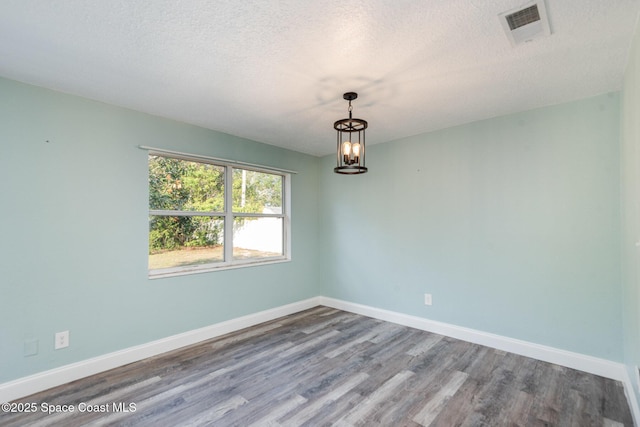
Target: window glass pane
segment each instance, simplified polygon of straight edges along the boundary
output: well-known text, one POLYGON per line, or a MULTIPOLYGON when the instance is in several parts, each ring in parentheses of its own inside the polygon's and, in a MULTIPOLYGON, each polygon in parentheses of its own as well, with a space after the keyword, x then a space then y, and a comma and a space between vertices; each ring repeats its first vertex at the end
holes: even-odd
POLYGON ((247 213, 263 213, 282 214, 282 208, 283 176, 279 175, 233 168, 233 211, 247 213))
POLYGON ((224 217, 186 216, 149 216, 149 269, 157 269, 188 266, 220 262, 224 261, 223 241, 224 243, 224 217))
POLYGON ((233 236, 233 255, 234 259, 251 259, 273 257, 283 255, 283 218, 258 217, 234 217, 233 236))
POLYGON ((224 167, 172 158, 149 155, 149 202, 151 210, 173 210, 207 212, 222 212, 224 208, 224 167))

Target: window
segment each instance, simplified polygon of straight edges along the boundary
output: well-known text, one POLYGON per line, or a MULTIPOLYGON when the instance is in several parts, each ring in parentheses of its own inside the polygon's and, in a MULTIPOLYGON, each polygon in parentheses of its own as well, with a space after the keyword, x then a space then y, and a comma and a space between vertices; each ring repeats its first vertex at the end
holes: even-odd
POLYGON ((160 277, 219 269, 283 261, 290 259, 288 242, 289 228, 288 201, 290 174, 255 168, 241 168, 223 162, 202 160, 185 156, 171 156, 150 152, 149 159, 149 277, 160 277))

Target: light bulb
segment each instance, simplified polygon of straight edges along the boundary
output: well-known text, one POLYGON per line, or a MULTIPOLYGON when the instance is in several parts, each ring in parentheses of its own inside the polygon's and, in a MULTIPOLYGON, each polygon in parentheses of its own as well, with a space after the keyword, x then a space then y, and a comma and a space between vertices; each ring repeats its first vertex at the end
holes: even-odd
POLYGON ((351 145, 350 141, 347 141, 343 142, 343 155, 346 156, 350 156, 351 152, 351 145))
POLYGON ((356 159, 360 156, 360 144, 358 143, 354 143, 353 145, 352 143, 352 148, 353 154, 356 159))
POLYGON ((345 141, 342 146, 343 156, 343 162, 348 165, 351 164, 350 155, 351 157, 351 145, 350 141, 345 141))

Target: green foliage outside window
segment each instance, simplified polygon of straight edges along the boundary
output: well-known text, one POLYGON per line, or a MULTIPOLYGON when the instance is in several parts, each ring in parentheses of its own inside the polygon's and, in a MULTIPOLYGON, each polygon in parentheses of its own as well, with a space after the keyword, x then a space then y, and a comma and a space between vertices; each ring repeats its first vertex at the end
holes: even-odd
MULTIPOLYGON (((212 216, 213 212, 222 213, 225 209, 224 185, 225 167, 166 157, 150 155, 149 160, 149 201, 151 210, 167 210, 197 212, 202 212, 203 216, 188 216, 176 214, 172 216, 152 215, 149 219, 149 254, 192 247, 208 247, 221 245, 224 226, 223 216, 212 216)), ((283 177, 279 175, 240 169, 233 169, 233 212, 238 213, 261 213, 267 208, 282 210, 283 177)), ((236 221, 241 225, 249 218, 237 218, 236 221)))
MULTIPOLYGON (((224 168, 212 165, 156 156, 149 156, 149 193, 150 209, 202 212, 221 212, 224 208, 224 168)), ((150 221, 149 248, 151 253, 161 251, 179 249, 185 247, 196 247, 213 246, 219 244, 223 226, 219 218, 207 216, 151 216, 150 221)))

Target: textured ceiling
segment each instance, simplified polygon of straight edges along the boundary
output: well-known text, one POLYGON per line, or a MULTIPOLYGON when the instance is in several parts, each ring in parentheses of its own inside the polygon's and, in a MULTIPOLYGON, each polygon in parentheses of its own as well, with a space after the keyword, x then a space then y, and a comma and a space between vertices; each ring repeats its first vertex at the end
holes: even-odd
POLYGON ((359 97, 354 103, 354 116, 368 120, 367 142, 376 143, 491 117, 587 97, 620 89, 640 4, 640 0, 545 0, 553 35, 513 48, 507 39, 497 15, 524 4, 526 0, 182 0, 0 0, 0 74, 5 77, 213 129, 310 154, 326 155, 335 149, 334 121, 347 116, 347 103, 342 98, 343 92, 358 91, 359 97))

